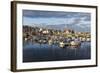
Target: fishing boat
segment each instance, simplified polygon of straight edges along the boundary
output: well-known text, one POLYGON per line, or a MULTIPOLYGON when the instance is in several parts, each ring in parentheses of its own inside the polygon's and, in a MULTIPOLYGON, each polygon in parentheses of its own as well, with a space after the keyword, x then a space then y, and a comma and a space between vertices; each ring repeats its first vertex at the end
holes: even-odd
POLYGON ((80 41, 85 42, 86 40, 86 38, 82 38, 82 40, 80 41))
POLYGON ((80 46, 81 42, 79 41, 71 41, 70 44, 70 46, 77 46, 75 47, 80 46))
POLYGON ((87 38, 86 41, 89 42, 92 40, 89 38, 87 38))
POLYGON ((65 47, 65 43, 64 42, 60 42, 59 45, 62 49, 63 48, 65 47))
POLYGON ((52 40, 48 40, 48 44, 51 45, 52 45, 53 41, 52 40))

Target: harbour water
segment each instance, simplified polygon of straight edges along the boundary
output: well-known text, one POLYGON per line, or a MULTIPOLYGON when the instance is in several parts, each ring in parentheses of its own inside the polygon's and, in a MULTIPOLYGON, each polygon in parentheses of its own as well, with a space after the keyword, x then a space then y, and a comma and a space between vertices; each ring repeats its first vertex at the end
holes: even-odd
POLYGON ((62 48, 57 45, 53 45, 43 44, 38 44, 30 42, 27 42, 23 44, 23 62, 35 62, 50 61, 56 61, 71 60, 79 60, 90 59, 91 57, 91 46, 90 42, 82 42, 80 46, 76 47, 69 46, 67 47, 62 48))

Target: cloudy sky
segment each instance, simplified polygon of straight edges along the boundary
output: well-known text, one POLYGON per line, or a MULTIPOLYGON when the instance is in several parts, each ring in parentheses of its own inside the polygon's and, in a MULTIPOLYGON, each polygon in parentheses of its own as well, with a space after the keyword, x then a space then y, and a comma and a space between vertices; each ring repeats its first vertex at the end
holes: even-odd
POLYGON ((46 11, 32 10, 23 10, 23 25, 27 25, 38 24, 53 25, 65 24, 68 25, 66 24, 73 26, 71 25, 76 26, 78 26, 82 28, 88 27, 89 28, 90 28, 91 20, 91 14, 90 13, 78 12, 68 12, 54 11, 46 11))

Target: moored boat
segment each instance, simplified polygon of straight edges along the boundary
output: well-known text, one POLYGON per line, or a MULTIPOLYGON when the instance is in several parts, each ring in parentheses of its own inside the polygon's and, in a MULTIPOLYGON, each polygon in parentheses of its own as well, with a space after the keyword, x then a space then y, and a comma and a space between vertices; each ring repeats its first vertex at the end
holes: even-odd
POLYGON ((70 44, 70 46, 80 46, 81 42, 79 41, 71 41, 70 44))
POLYGON ((89 38, 87 38, 86 41, 89 42, 92 40, 89 38))
POLYGON ((64 42, 60 42, 59 45, 61 48, 65 47, 65 46, 64 42))
POLYGON ((48 44, 51 45, 52 45, 53 41, 52 40, 48 40, 48 44))

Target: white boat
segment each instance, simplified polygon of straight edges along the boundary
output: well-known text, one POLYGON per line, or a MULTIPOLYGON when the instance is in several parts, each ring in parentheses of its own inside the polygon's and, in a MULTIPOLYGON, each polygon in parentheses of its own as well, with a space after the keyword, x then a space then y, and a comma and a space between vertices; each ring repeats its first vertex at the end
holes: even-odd
POLYGON ((59 45, 62 49, 65 45, 63 42, 60 42, 59 45))
POLYGON ((86 40, 86 38, 82 38, 82 40, 80 41, 85 42, 86 40))
POLYGON ((52 40, 48 40, 48 44, 51 45, 52 45, 53 40, 52 42, 52 40))
POLYGON ((87 38, 86 41, 89 42, 92 40, 89 38, 87 38))
POLYGON ((81 43, 82 42, 76 41, 71 41, 70 44, 72 46, 79 46, 81 43))

